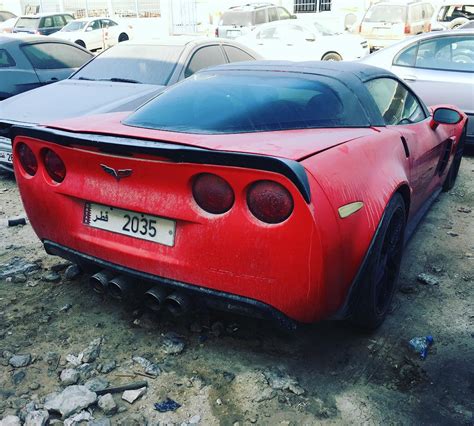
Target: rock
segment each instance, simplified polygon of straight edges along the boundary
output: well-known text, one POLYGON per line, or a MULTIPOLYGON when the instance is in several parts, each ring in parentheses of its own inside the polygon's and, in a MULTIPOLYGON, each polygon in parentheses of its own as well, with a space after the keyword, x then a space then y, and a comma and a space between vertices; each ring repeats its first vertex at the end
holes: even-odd
POLYGON ((82 364, 77 367, 76 368, 80 375, 82 381, 83 380, 87 380, 92 376, 95 374, 94 366, 92 364, 86 363, 82 364))
POLYGON ((58 353, 54 352, 47 352, 46 355, 45 359, 47 363, 50 367, 56 368, 59 362, 60 356, 58 353))
POLYGON ((265 389, 256 397, 255 402, 258 402, 256 403, 267 401, 273 399, 276 395, 276 393, 274 389, 268 388, 266 389, 265 389))
POLYGON ((24 259, 19 258, 15 257, 8 262, 4 264, 0 264, 0 279, 4 279, 8 277, 11 277, 17 274, 24 274, 28 275, 39 270, 40 269, 37 264, 28 262, 24 259))
POLYGON ((120 420, 117 423, 118 426, 143 426, 148 424, 148 423, 145 417, 141 414, 137 413, 138 414, 131 414, 120 420))
POLYGON ((69 262, 62 262, 54 265, 50 268, 51 270, 52 271, 57 273, 62 271, 66 269, 70 264, 69 262))
POLYGON ((223 371, 223 376, 225 380, 229 383, 233 381, 235 379, 235 375, 234 373, 225 371, 224 373, 223 371))
POLYGON ((72 385, 64 389, 61 393, 57 394, 57 393, 48 395, 43 407, 49 411, 59 412, 63 418, 66 418, 73 414, 85 409, 97 401, 97 397, 96 393, 91 391, 85 386, 72 385))
POLYGON ((158 365, 155 364, 145 358, 138 356, 133 356, 132 361, 138 364, 144 369, 145 373, 146 373, 154 377, 157 377, 160 373, 161 375, 161 370, 158 365))
POLYGON ((299 386, 297 380, 284 373, 280 371, 265 371, 264 375, 267 380, 269 385, 274 389, 279 390, 288 390, 297 395, 301 395, 305 393, 305 390, 299 386))
POLYGON ((167 332, 164 336, 162 347, 165 353, 169 355, 175 355, 180 354, 184 350, 185 346, 185 342, 180 336, 173 332, 167 332))
POLYGON ((452 237, 457 237, 460 235, 457 233, 452 231, 448 231, 450 232, 447 232, 447 236, 448 235, 452 237))
POLYGON ((9 359, 9 363, 12 367, 17 368, 25 367, 29 365, 31 361, 31 354, 19 354, 13 356, 9 359))
POLYGON ((14 385, 18 385, 23 381, 26 376, 26 373, 23 371, 19 371, 12 375, 12 382, 14 385))
POLYGON ((472 209, 467 207, 460 207, 459 209, 458 207, 458 212, 467 213, 471 213, 472 211, 472 209))
POLYGON ((132 404, 146 392, 147 389, 148 388, 144 387, 139 389, 133 390, 129 390, 125 391, 122 395, 122 399, 132 404))
POLYGON ((106 417, 99 419, 90 421, 88 424, 88 426, 111 426, 111 420, 106 417))
POLYGON ((430 274, 422 273, 417 276, 417 281, 423 284, 428 285, 438 285, 439 283, 438 279, 430 274))
POLYGON ((42 278, 43 281, 51 283, 57 283, 61 281, 61 276, 56 272, 50 272, 48 273, 43 275, 42 278))
POLYGON ((67 312, 71 309, 73 305, 69 303, 60 308, 59 312, 67 312))
POLYGON ((78 265, 74 264, 69 266, 68 266, 65 272, 64 277, 68 280, 73 280, 81 275, 82 271, 80 267, 78 265))
POLYGON ((82 354, 82 363, 90 363, 94 361, 99 357, 101 348, 102 340, 101 336, 98 338, 94 339, 88 346, 80 355, 82 354))
POLYGON ((103 363, 100 369, 100 372, 106 374, 110 373, 112 371, 116 368, 117 364, 115 360, 111 360, 113 361, 110 361, 103 363))
POLYGON ((112 415, 116 413, 118 408, 112 396, 113 395, 109 393, 99 397, 98 401, 98 405, 106 415, 112 415))
POLYGON ((105 389, 109 386, 109 381, 102 377, 97 377, 87 381, 84 385, 86 387, 90 390, 94 392, 101 391, 105 389))
POLYGON ((77 383, 79 379, 80 375, 78 371, 77 370, 68 368, 61 371, 60 378, 62 384, 66 386, 73 385, 77 383))
POLYGON ((15 274, 12 278, 12 282, 15 283, 23 283, 27 282, 27 278, 25 274, 21 273, 22 274, 15 274))
POLYGON ((36 411, 32 411, 27 414, 25 421, 24 426, 42 426, 46 425, 49 419, 49 415, 48 411, 44 410, 38 410, 36 411))
POLYGON ((21 422, 19 417, 11 415, 9 415, 0 420, 0 426, 21 426, 21 422))
POLYGON ((23 422, 25 421, 28 414, 33 411, 36 411, 37 408, 35 402, 33 401, 31 401, 28 403, 20 410, 19 415, 21 421, 23 422))
POLYGON ((81 422, 88 422, 93 419, 92 414, 87 411, 81 411, 81 412, 72 416, 68 418, 64 421, 64 426, 75 426, 81 424, 85 424, 81 422))
POLYGON ((201 420, 201 416, 199 415, 195 415, 191 417, 188 421, 189 424, 198 424, 201 420))
POLYGON ((33 391, 39 389, 40 387, 40 385, 36 382, 32 382, 28 387, 29 389, 33 391))

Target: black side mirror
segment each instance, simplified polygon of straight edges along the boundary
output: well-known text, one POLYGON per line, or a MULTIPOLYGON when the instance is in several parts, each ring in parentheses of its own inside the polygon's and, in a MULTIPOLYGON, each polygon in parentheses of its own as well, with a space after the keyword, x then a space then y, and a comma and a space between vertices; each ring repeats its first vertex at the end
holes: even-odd
POLYGON ((455 124, 459 123, 462 119, 462 115, 457 111, 453 109, 443 107, 439 107, 434 111, 432 120, 430 124, 432 129, 436 129, 439 124, 455 124))

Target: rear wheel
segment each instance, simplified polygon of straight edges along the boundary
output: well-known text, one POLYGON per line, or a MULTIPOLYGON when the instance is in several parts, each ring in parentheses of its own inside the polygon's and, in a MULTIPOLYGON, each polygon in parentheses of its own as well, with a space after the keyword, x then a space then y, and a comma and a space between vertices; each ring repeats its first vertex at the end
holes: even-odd
POLYGON ((463 155, 465 142, 467 131, 467 125, 465 125, 459 143, 456 149, 452 163, 443 185, 443 191, 446 192, 450 190, 454 187, 458 174, 463 155))
POLYGON ((342 61, 342 58, 338 53, 334 52, 330 52, 323 55, 322 60, 325 61, 342 61))
POLYGON ((76 44, 84 48, 86 48, 86 45, 84 41, 80 40, 76 40, 75 43, 76 44))
POLYGON ((389 310, 396 288, 404 245, 404 238, 406 223, 406 210, 404 201, 401 195, 397 193, 391 199, 386 209, 375 241, 369 255, 369 259, 362 276, 352 313, 351 322, 360 327, 369 330, 373 330, 382 324, 389 310))

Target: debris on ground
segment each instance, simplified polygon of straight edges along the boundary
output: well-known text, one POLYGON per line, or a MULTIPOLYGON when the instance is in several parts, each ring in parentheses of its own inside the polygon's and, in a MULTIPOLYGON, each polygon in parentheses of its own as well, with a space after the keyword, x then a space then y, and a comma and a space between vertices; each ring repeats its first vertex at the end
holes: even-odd
POLYGON ((133 362, 136 363, 142 367, 145 373, 153 377, 157 377, 161 372, 161 371, 160 367, 156 364, 143 357, 139 356, 133 356, 132 359, 133 362))
POLYGON ((38 264, 30 262, 26 260, 19 257, 14 257, 8 262, 0 265, 0 279, 4 279, 12 276, 18 274, 24 274, 29 275, 39 270, 40 268, 38 264))
POLYGON ((106 415, 111 415, 115 414, 118 408, 116 403, 115 402, 111 393, 108 393, 98 398, 98 405, 106 415))
POLYGON ((28 366, 31 362, 31 354, 17 354, 19 355, 14 355, 9 359, 9 363, 12 367, 17 368, 19 368, 28 366))
POLYGON ((144 395, 148 388, 144 387, 143 388, 132 390, 126 390, 122 395, 122 399, 132 404, 139 398, 143 395, 144 395))
POLYGON ((26 415, 24 426, 45 426, 47 423, 49 419, 49 414, 47 410, 37 410, 35 411, 31 411, 26 415))
POLYGON ((60 393, 54 393, 46 396, 44 408, 51 412, 51 411, 60 413, 64 420, 73 414, 77 413, 93 404, 97 401, 97 396, 95 392, 90 391, 87 387, 78 385, 74 385, 67 387, 60 393))
POLYGON ((287 374, 280 371, 264 371, 264 375, 268 383, 273 389, 278 390, 288 390, 293 393, 297 395, 301 395, 305 393, 305 390, 299 386, 298 381, 287 374))
POLYGON ((180 404, 173 400, 167 397, 164 401, 157 403, 154 404, 155 410, 156 410, 163 413, 166 412, 171 411, 175 411, 182 406, 180 404))
POLYGON ((46 282, 53 283, 59 283, 61 280, 61 276, 56 272, 52 271, 48 273, 47 273, 42 276, 42 280, 46 282))
POLYGON ((467 207, 463 207, 463 206, 458 208, 458 212, 465 213, 471 213, 472 211, 472 209, 467 207))
POLYGON ((107 389, 110 383, 108 380, 103 377, 95 377, 85 382, 84 385, 86 387, 90 390, 97 393, 106 389, 107 389))
POLYGON ((432 336, 428 335, 429 336, 420 337, 416 337, 412 339, 409 341, 409 345, 412 350, 420 355, 420 359, 424 360, 427 356, 429 347, 433 344, 434 340, 432 336))
POLYGON ((87 411, 82 411, 68 418, 64 421, 64 426, 77 426, 84 423, 81 422, 87 422, 88 425, 91 420, 93 420, 93 417, 91 413, 87 411))
POLYGON ((67 267, 64 274, 65 279, 69 280, 73 280, 80 276, 82 272, 81 268, 77 265, 76 264, 72 264, 67 267))
POLYGON ((173 332, 169 332, 164 335, 163 344, 162 346, 164 351, 167 355, 175 355, 179 354, 183 351, 185 347, 185 343, 182 337, 177 334, 173 332))
POLYGON ((437 285, 439 284, 439 280, 435 277, 432 275, 425 273, 420 273, 417 277, 417 281, 423 284, 433 286, 433 285, 437 285))
POLYGON ((75 369, 68 368, 61 371, 60 378, 61 383, 66 386, 73 385, 77 383, 80 377, 80 376, 79 372, 75 369))

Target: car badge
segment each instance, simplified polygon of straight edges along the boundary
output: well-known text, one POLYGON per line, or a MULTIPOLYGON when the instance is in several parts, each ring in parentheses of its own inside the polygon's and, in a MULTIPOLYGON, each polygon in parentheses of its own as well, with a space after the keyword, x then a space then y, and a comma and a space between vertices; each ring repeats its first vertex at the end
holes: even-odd
POLYGON ((118 182, 123 178, 128 177, 132 175, 132 169, 117 169, 117 170, 104 164, 100 164, 100 165, 105 172, 110 175, 114 177, 117 181, 118 182))

